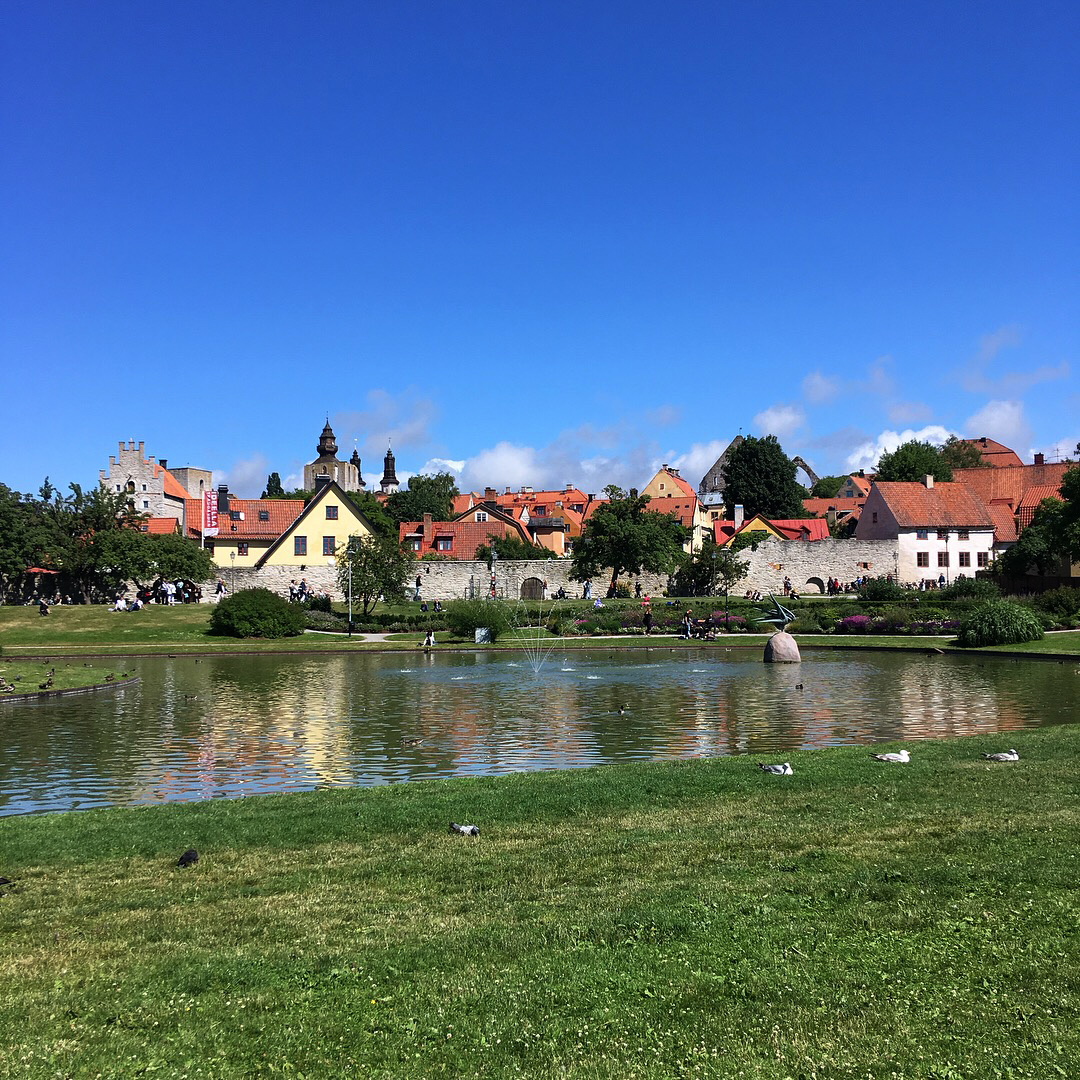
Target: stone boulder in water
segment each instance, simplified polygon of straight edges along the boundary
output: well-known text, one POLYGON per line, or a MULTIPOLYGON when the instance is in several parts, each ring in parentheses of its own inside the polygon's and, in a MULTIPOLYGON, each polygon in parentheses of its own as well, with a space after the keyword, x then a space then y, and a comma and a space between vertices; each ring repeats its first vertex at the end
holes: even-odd
POLYGON ((798 663, 802 661, 798 646, 793 636, 784 631, 777 631, 766 641, 764 655, 764 663, 798 663))

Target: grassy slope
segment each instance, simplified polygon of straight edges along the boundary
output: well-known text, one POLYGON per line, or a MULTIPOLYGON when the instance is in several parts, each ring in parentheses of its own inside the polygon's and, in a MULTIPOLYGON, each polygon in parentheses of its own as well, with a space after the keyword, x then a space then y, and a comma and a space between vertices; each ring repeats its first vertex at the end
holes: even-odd
POLYGON ((746 758, 653 765, 0 820, 0 872, 18 880, 0 897, 0 1076, 209 1076, 850 1077, 1046 1077, 1077 1075, 1080 1064, 1080 971, 1076 775, 1080 731, 1061 727, 995 740, 917 744, 910 766, 875 765, 859 748, 793 754, 794 777, 765 777, 746 758), (991 767, 978 751, 1017 745, 1021 762, 991 767), (477 842, 446 834, 450 819, 480 824, 477 842), (203 855, 190 871, 173 864, 189 844, 203 855))

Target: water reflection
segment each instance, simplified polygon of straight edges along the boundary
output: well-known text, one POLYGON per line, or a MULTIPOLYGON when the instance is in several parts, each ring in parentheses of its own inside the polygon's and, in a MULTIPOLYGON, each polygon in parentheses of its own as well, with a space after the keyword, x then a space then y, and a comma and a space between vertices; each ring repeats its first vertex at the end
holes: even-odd
POLYGON ((17 707, 5 706, 0 714, 0 814, 210 798, 331 786, 364 786, 427 778, 578 767, 609 762, 695 757, 994 732, 1080 719, 1069 666, 967 657, 873 653, 809 653, 801 666, 766 665, 753 653, 678 652, 659 649, 643 652, 599 651, 550 657, 539 673, 510 653, 152 659, 136 662, 141 684, 109 694, 17 707))

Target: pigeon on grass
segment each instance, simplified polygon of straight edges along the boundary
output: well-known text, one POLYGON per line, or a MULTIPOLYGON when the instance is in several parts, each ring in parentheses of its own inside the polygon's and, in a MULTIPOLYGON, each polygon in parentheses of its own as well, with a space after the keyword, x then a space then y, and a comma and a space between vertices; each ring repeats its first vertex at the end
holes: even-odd
POLYGON ((775 775, 793 775, 793 771, 792 766, 787 762, 780 764, 773 764, 759 763, 759 767, 764 773, 775 775))
POLYGON ((451 822, 449 828, 449 832, 465 836, 478 837, 480 833, 479 828, 473 824, 460 824, 451 822))

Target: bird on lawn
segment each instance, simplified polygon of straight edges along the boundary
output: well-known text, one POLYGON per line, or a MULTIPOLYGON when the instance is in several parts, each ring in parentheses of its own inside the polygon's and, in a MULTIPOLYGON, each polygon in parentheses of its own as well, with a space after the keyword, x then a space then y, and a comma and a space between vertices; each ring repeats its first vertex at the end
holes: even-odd
POLYGON ((985 760, 996 762, 1013 762, 1019 760, 1019 753, 1014 749, 1010 749, 1006 752, 992 753, 985 753, 982 755, 985 760))
POLYGON ((188 867, 193 865, 198 862, 199 856, 195 848, 189 848, 181 855, 177 862, 177 867, 188 867))
POLYGON ((476 825, 470 824, 460 824, 451 822, 449 828, 449 833, 456 833, 460 835, 467 836, 478 837, 480 833, 479 829, 476 825))
POLYGON ((787 762, 780 764, 773 764, 759 763, 759 767, 763 772, 774 775, 793 775, 793 771, 792 766, 787 762))
POLYGON ((898 752, 892 753, 875 754, 871 755, 874 760, 891 763, 908 763, 910 760, 909 752, 905 749, 898 752))

